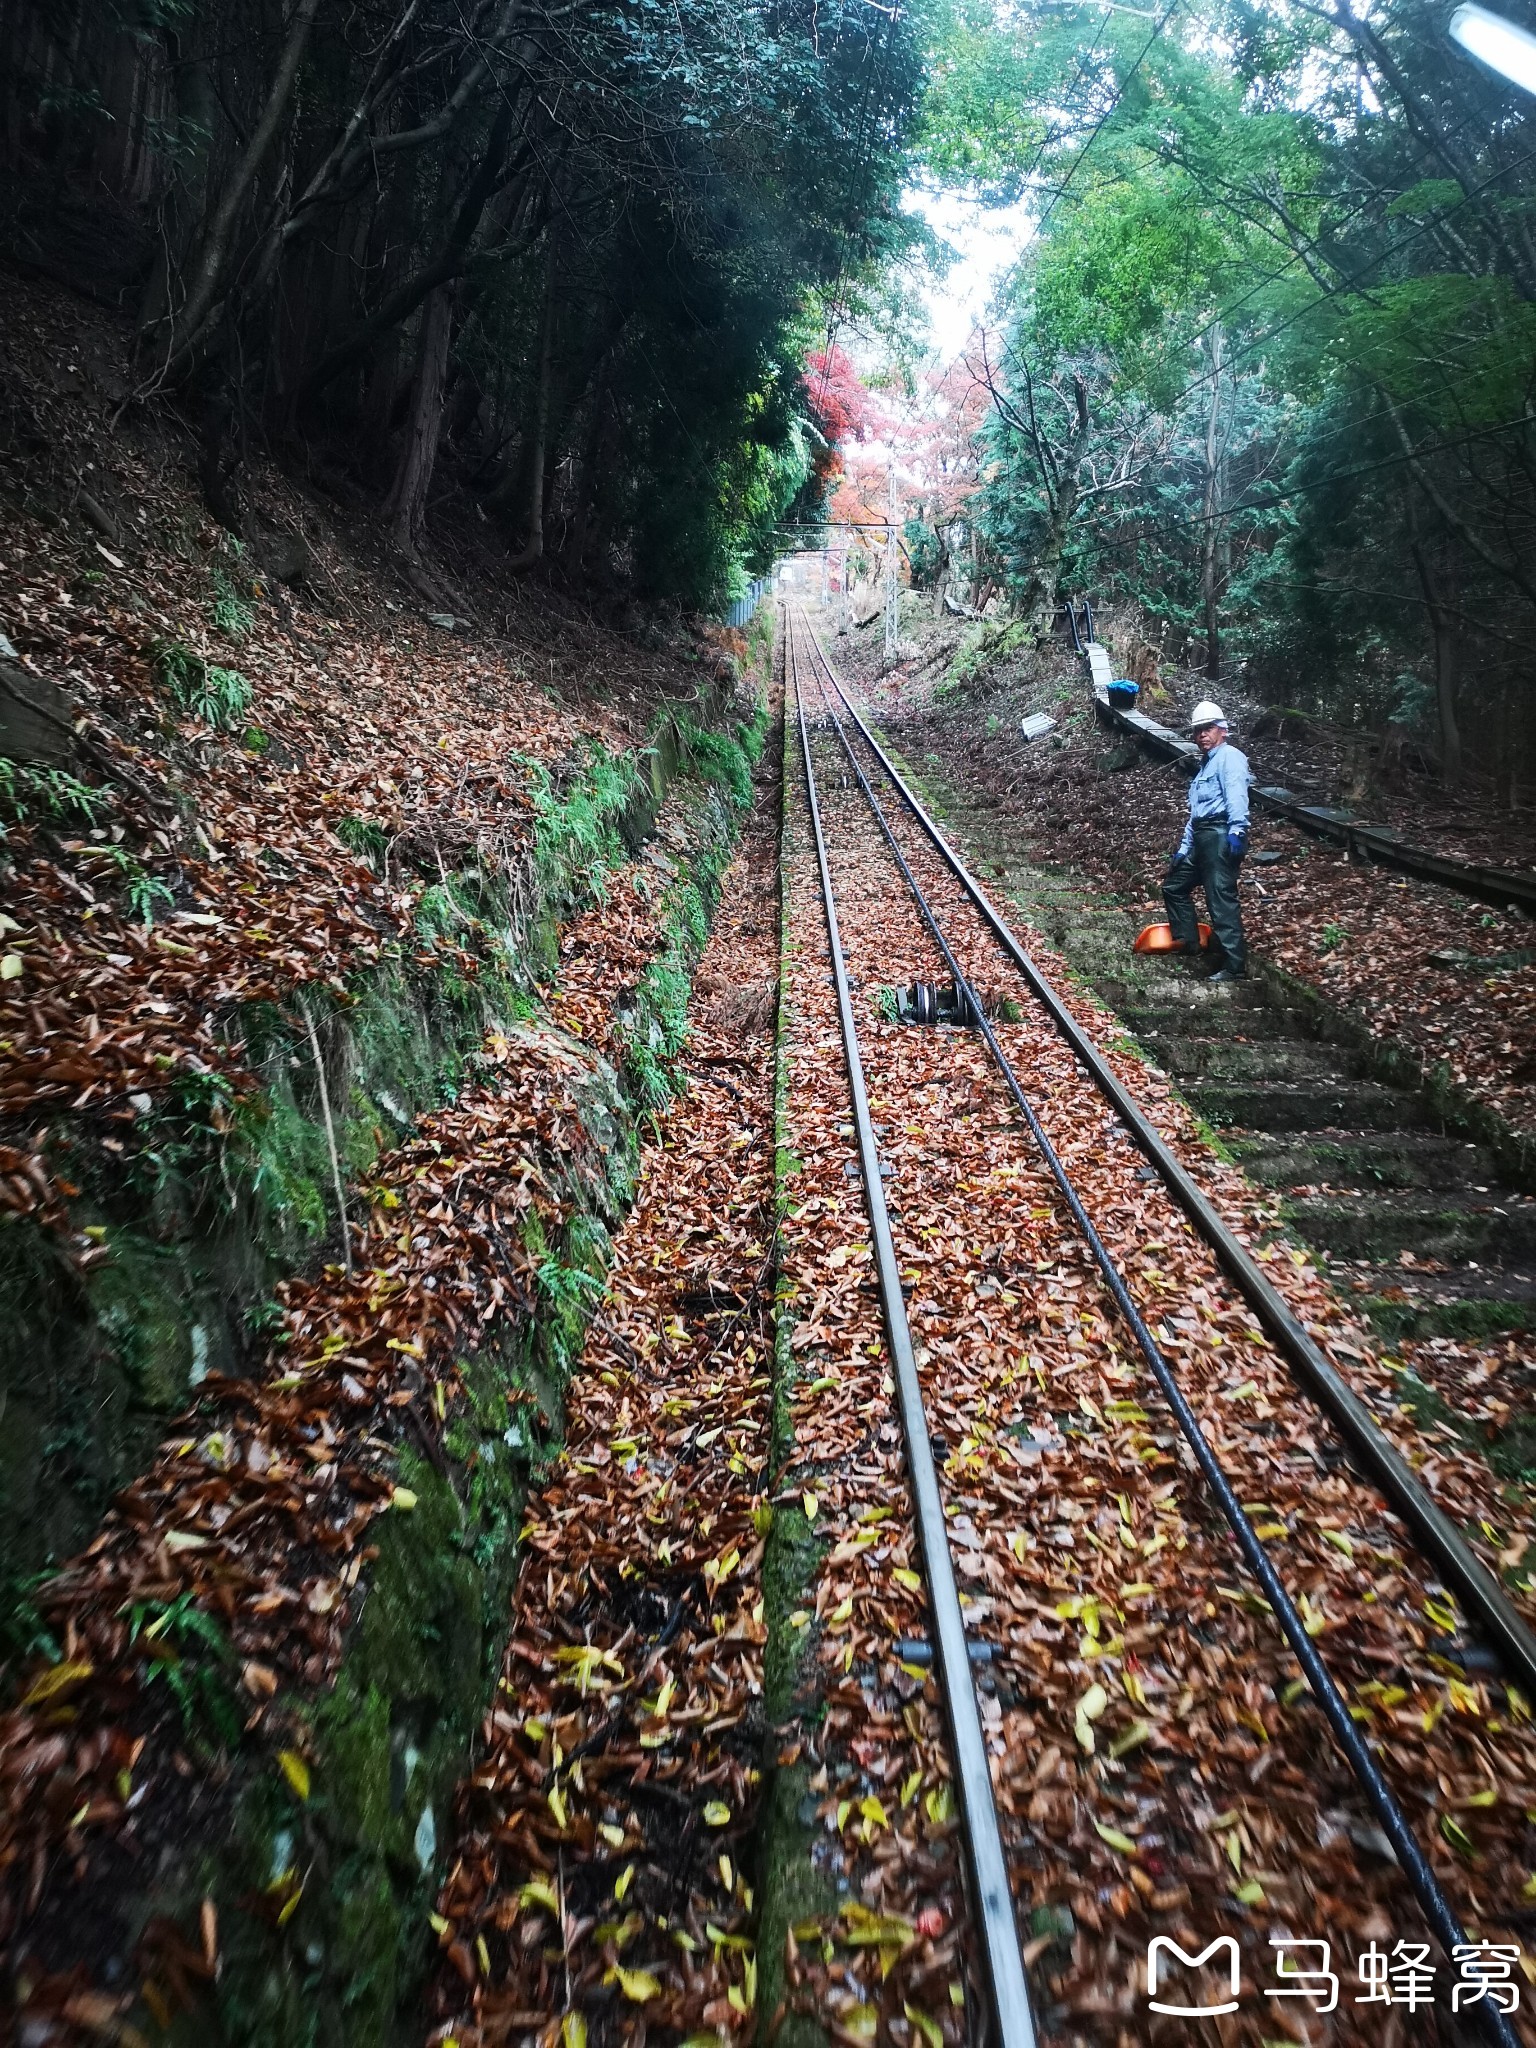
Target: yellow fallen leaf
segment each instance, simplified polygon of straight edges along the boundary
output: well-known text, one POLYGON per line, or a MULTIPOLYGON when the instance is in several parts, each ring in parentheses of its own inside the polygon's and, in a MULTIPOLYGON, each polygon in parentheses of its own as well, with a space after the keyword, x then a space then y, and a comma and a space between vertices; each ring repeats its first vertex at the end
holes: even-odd
POLYGON ((547 1802, 558 1827, 564 1831, 568 1825, 568 1816, 563 1792, 557 1783, 552 1785, 547 1795, 547 1802))
POLYGON ((1096 1683, 1087 1690, 1078 1703, 1075 1716, 1075 1729, 1078 1742, 1087 1753, 1094 1753, 1095 1741, 1092 1723, 1102 1716, 1108 1704, 1108 1695, 1103 1686, 1096 1683))
POLYGON ((731 1817, 730 1807, 722 1801, 716 1800, 710 1802, 704 1807, 702 1816, 706 1824, 712 1827, 723 1827, 729 1824, 731 1817))
POLYGON ((22 1707, 33 1707, 54 1699, 71 1687, 90 1677, 94 1667, 88 1660, 58 1663, 39 1675, 21 1702, 22 1707))
POLYGON ((0 981, 10 981, 18 979, 25 973, 25 963, 22 955, 13 951, 4 954, 0 959, 0 981))
MULTIPOLYGON (((840 2030, 851 2035, 860 2041, 873 2042, 878 2032, 879 2020, 878 2010, 874 2005, 860 2004, 843 2013, 839 2021, 840 2030)), ((709 2036, 712 2045, 717 2037, 709 2036)))
POLYGON ((1459 1625, 1454 1607, 1448 1599, 1431 1598, 1425 1601, 1423 1611, 1426 1616, 1441 1633, 1455 1635, 1459 1625))
POLYGON ((547 1880, 536 1879, 524 1884, 519 1893, 519 1904, 523 1907, 536 1906, 558 1916, 559 1912, 559 1902, 555 1889, 547 1880))
POLYGON ((1139 1718, 1125 1731, 1113 1739, 1109 1746, 1109 1754, 1112 1760, 1118 1760, 1147 1741, 1152 1733, 1149 1723, 1139 1718))
POLYGON ((1134 1856, 1138 1853, 1136 1843, 1121 1831, 1101 1824, 1096 1818, 1092 1823, 1096 1832, 1108 1845, 1122 1854, 1134 1856))
POLYGON ((808 1522, 815 1522, 819 1505, 817 1496, 814 1492, 807 1490, 802 1495, 802 1505, 805 1516, 808 1522))
POLYGON ((308 1802, 311 1790, 311 1772, 305 1759, 294 1750, 284 1749, 278 1753, 277 1760, 282 1773, 292 1789, 301 1802, 308 1802))
POLYGON ((943 2048, 943 2033, 941 2025, 933 2018, 904 2000, 904 2011, 908 2020, 919 2032, 930 2048, 943 2048))
POLYGON ((1319 1532, 1327 1542, 1340 1551, 1347 1559, 1354 1560, 1354 1546, 1346 1532, 1331 1528, 1322 1528, 1319 1532))
POLYGON ((1247 1905, 1259 1905, 1265 1903, 1265 1894, 1258 1880, 1250 1879, 1236 1889, 1234 1896, 1238 1902, 1247 1905))
POLYGON ((634 2002, 643 2003, 660 1994, 662 1988, 657 1978, 648 1971, 627 1969, 616 1965, 606 1978, 606 1982, 617 1981, 625 1996, 634 2002))
POLYGON ((914 1592, 922 1590, 922 1581, 918 1573, 906 1567, 894 1567, 891 1575, 899 1586, 914 1592))
POLYGON ((625 1838, 624 1829, 614 1824, 605 1822, 598 1825, 598 1832, 609 1846, 615 1849, 623 1848, 625 1838))
POLYGON ((1475 1854, 1475 1847, 1471 1839, 1451 1815, 1441 1815, 1439 1826, 1443 1837, 1452 1847, 1465 1857, 1472 1858, 1475 1854))
POLYGON ((876 1796, 869 1795, 860 1800, 859 1809, 862 1818, 873 1825, 881 1827, 889 1827, 889 1822, 883 1804, 876 1796))
POLYGON ((561 2024, 561 2036, 562 2048, 587 2048, 588 2031, 585 2016, 578 2012, 570 2012, 563 2016, 561 2024))
POLYGON ((390 1504, 392 1508, 402 1511, 414 1510, 418 1504, 418 1496, 411 1488, 396 1485, 393 1491, 390 1504))

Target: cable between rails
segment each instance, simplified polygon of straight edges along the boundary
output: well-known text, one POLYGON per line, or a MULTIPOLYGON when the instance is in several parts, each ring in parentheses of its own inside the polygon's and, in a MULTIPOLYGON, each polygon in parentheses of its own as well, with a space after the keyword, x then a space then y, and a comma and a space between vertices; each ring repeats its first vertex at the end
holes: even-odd
MULTIPOLYGON (((824 683, 817 677, 828 713, 862 793, 883 834, 926 927, 952 975, 964 1012, 980 1033, 1120 1311, 1173 1414, 1342 1751, 1377 1816, 1428 1923, 1449 1958, 1468 1938, 1407 1818, 1353 1718, 1347 1702, 1318 1651, 1190 1405, 1136 1305, 1003 1050, 903 854, 885 812, 853 748, 824 683)), ((1485 2004, 1478 2016, 1488 2037, 1502 2048, 1519 2048, 1519 2037, 1501 2010, 1485 2004)), ((799 705, 803 746, 810 774, 803 705, 799 705)))
POLYGON ((937 1660, 965 1826, 984 1965, 998 2030, 999 2048, 1035 2048, 1037 2042, 952 1559, 887 1208, 842 949, 830 868, 821 823, 792 628, 786 637, 789 677, 793 682, 809 812, 817 855, 828 940, 881 1300, 907 1451, 907 1460, 933 1622, 937 1660))
POLYGON ((848 697, 814 635, 806 627, 816 659, 888 779, 1049 1017, 1235 1285, 1287 1362, 1340 1431, 1366 1477, 1376 1486, 1472 1617, 1511 1678, 1536 1697, 1536 1637, 1452 1521, 1437 1506, 1370 1413, 1199 1188, 1035 964, 905 782, 848 697))

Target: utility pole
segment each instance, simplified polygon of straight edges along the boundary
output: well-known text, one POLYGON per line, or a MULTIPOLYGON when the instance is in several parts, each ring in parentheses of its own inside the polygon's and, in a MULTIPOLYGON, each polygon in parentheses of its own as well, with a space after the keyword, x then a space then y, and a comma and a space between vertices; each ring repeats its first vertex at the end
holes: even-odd
POLYGON ((899 647, 899 586, 897 570, 898 502, 896 473, 892 462, 888 475, 888 514, 885 571, 885 653, 887 661, 894 661, 899 647))

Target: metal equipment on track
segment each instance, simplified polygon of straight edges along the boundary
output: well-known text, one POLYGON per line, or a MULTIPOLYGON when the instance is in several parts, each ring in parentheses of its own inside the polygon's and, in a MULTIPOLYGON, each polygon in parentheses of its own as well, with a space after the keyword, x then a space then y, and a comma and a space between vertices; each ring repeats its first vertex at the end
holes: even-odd
MULTIPOLYGON (((1431 1865, 1181 1389, 1064 1169, 911 868, 833 701, 833 690, 899 798, 931 841, 1074 1052, 1276 1340, 1281 1351, 1338 1423, 1359 1464, 1409 1524, 1423 1553, 1472 1609, 1509 1670, 1528 1685, 1536 1675, 1536 1641, 1502 1593, 1208 1203, 984 896, 854 709, 803 616, 787 622, 787 667, 795 683, 801 743, 886 1321, 892 1344, 932 1600, 941 1674, 959 1754, 962 1727, 979 1730, 942 1511, 882 1189, 838 934, 830 868, 820 822, 801 682, 801 649, 809 647, 831 726, 931 938, 952 975, 962 1012, 983 1039, 1129 1329, 1173 1414, 1349 1766, 1372 1806, 1432 1931, 1448 1953, 1468 1939, 1431 1865)), ((998 1838, 983 1750, 979 1755, 985 1804, 965 1809, 979 1891, 983 1893, 973 1825, 990 1826, 986 1852, 998 1838)), ((1490 2038, 1509 2048, 1518 2038, 1503 2013, 1491 2008, 1478 2014, 1490 2038)), ((1003 1928, 982 1918, 989 1969, 1003 1928)), ((1005 1877, 1001 1894, 1009 1933, 1016 1937, 1005 1877)))

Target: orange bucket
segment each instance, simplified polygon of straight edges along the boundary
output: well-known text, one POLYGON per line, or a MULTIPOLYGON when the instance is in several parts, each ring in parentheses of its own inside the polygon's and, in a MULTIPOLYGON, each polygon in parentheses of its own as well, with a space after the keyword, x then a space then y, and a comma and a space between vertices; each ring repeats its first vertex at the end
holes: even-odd
MULTIPOLYGON (((1166 922, 1149 924, 1139 933, 1134 943, 1134 951, 1144 954, 1173 952, 1177 950, 1171 928, 1166 922)), ((1202 922, 1198 926, 1200 946, 1203 950, 1210 945, 1213 930, 1209 924, 1202 922)))

